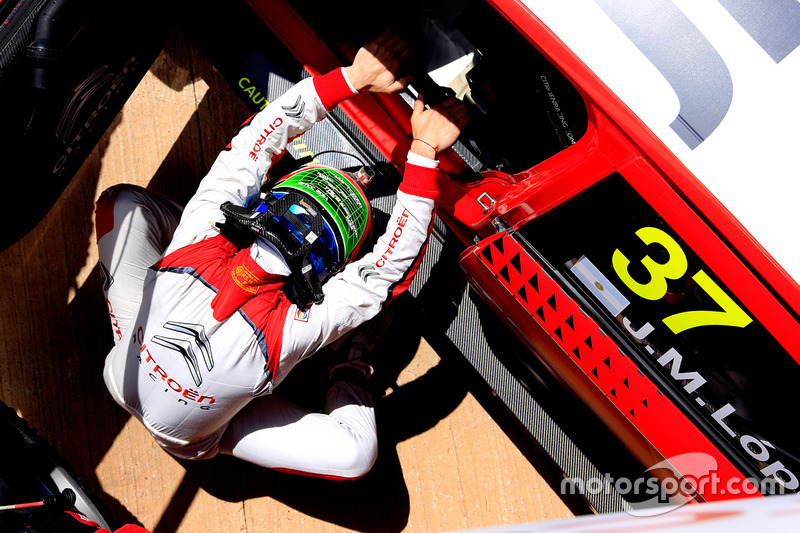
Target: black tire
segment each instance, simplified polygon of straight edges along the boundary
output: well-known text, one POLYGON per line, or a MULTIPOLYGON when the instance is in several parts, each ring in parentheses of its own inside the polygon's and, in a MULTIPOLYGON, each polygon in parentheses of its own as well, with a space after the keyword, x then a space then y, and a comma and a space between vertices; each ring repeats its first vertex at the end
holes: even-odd
MULTIPOLYGON (((75 493, 76 499, 72 510, 76 510, 105 529, 114 530, 117 526, 104 507, 56 450, 9 407, 0 401, 0 440, 3 444, 3 458, 0 462, 0 505, 25 503, 41 500, 70 489, 75 493)), ((37 531, 57 531, 48 527, 55 520, 58 524, 64 509, 34 508, 27 510, 0 511, 0 531, 7 532, 26 531, 25 524, 39 524, 37 531)), ((63 526, 59 523, 59 532, 63 526)))

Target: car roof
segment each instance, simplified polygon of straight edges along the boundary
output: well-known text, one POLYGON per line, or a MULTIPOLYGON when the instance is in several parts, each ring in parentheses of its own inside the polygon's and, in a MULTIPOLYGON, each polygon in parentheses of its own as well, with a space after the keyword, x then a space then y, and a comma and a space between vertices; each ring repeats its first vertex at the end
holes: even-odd
POLYGON ((770 4, 770 10, 760 10, 727 0, 700 2, 693 0, 652 0, 641 2, 621 2, 610 0, 525 0, 530 11, 621 99, 718 200, 723 204, 797 282, 800 278, 800 247, 795 242, 796 229, 800 227, 798 155, 800 151, 800 44, 800 5, 795 1, 770 4))

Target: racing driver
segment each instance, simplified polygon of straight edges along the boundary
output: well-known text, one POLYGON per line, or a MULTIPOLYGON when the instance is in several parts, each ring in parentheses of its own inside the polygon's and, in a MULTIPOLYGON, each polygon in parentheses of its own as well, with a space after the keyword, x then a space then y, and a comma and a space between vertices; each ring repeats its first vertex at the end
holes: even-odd
POLYGON ((272 392, 296 364, 366 322, 408 287, 425 249, 438 193, 437 154, 452 145, 469 119, 465 105, 453 99, 427 109, 421 97, 415 102, 411 118, 413 137, 389 225, 370 252, 357 256, 369 225, 369 206, 346 173, 327 168, 304 168, 262 193, 268 172, 290 141, 305 132, 342 101, 360 92, 394 93, 407 86, 408 79, 397 79, 398 68, 409 53, 407 43, 389 32, 359 49, 351 65, 300 82, 248 120, 221 152, 186 207, 136 186, 118 185, 104 192, 97 202, 96 218, 101 267, 115 342, 105 361, 104 380, 114 400, 144 425, 161 447, 180 459, 206 459, 223 452, 267 468, 333 479, 353 479, 368 473, 377 456, 377 438, 372 400, 364 384, 372 368, 357 361, 348 363, 350 372, 332 373, 324 413, 309 412, 272 392))

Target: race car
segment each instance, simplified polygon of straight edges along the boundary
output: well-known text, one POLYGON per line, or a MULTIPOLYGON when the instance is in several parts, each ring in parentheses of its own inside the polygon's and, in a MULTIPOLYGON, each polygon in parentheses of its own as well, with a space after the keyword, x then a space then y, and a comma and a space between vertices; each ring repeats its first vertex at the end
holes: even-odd
MULTIPOLYGON (((50 206, 158 52, 167 22, 176 19, 255 111, 286 86, 274 82, 286 51, 312 76, 348 63, 358 46, 389 28, 408 40, 414 53, 407 68, 414 78, 408 92, 398 95, 360 95, 344 104, 314 134, 357 148, 359 156, 401 171, 409 144, 411 104, 420 92, 430 106, 451 95, 468 102, 472 120, 453 149, 439 155, 443 173, 437 223, 423 268, 412 289, 420 300, 445 281, 456 286, 451 301, 436 296, 425 301, 427 316, 438 316, 449 339, 572 482, 597 479, 631 455, 638 469, 676 486, 671 501, 705 501, 799 491, 798 430, 791 417, 794 386, 800 382, 800 256, 792 238, 800 214, 794 205, 794 158, 800 135, 794 127, 800 117, 800 6, 796 1, 582 0, 437 0, 376 5, 362 0, 322 1, 249 0, 218 6, 177 6, 145 40, 138 30, 130 38, 100 16, 55 17, 67 3, 25 2, 0 8, 11 23, 0 31, 0 89, 6 102, 25 102, 10 109, 6 156, 24 152, 30 175, 52 175, 47 195, 21 213, 9 209, 0 245, 6 246, 32 227, 50 206), (39 20, 68 20, 68 32, 39 23, 34 31, 72 43, 64 57, 72 65, 55 78, 53 49, 17 39, 11 29, 30 25, 39 20), (625 452, 595 449, 608 433, 625 452), (36 83, 51 81, 31 92, 27 75, 32 67, 36 83), (231 33, 223 33, 224 20, 233 20, 231 33), (109 37, 122 43, 98 48, 109 37)), ((591 494, 584 482, 583 493, 597 510, 615 510, 627 504, 612 494, 591 494)), ((298 160, 314 156, 313 139, 303 137, 290 148, 298 160)))
POLYGON ((800 103, 793 96, 800 85, 800 6, 795 2, 650 0, 643 2, 576 0, 562 2, 495 0, 404 2, 375 6, 365 1, 288 3, 283 0, 248 0, 248 4, 313 76, 341 66, 368 37, 390 27, 408 41, 415 53, 408 71, 414 75, 409 94, 386 96, 361 95, 341 106, 349 119, 397 169, 410 142, 410 104, 420 91, 430 105, 452 94, 470 104, 472 121, 452 150, 439 155, 445 174, 437 216, 462 245, 458 265, 469 285, 526 347, 508 359, 479 350, 468 357, 520 421, 531 416, 529 383, 537 381, 534 359, 592 412, 644 468, 662 482, 674 481, 673 501, 704 501, 798 491, 800 484, 799 432, 791 417, 794 387, 800 382, 800 259, 791 237, 797 221, 792 182, 800 103))

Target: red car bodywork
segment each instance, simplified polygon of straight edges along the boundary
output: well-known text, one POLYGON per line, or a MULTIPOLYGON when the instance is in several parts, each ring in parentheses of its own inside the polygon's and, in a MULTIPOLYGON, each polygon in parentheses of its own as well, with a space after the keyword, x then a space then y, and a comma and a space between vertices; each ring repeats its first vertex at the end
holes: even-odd
MULTIPOLYGON (((587 130, 575 143, 535 166, 512 175, 487 170, 479 180, 442 179, 438 214, 467 247, 460 260, 466 279, 568 388, 585 401, 644 465, 649 466, 679 455, 700 452, 715 458, 720 480, 743 480, 753 475, 740 469, 675 401, 627 354, 628 346, 617 343, 553 274, 513 233, 612 175, 619 175, 620 187, 632 189, 661 217, 705 267, 713 274, 796 363, 800 360, 800 292, 796 283, 732 215, 615 94, 525 6, 515 1, 495 0, 491 5, 566 77, 583 97, 588 119, 587 130)), ((410 141, 410 106, 397 95, 364 95, 342 104, 342 108, 392 164, 401 170, 410 141)), ((343 64, 287 2, 280 0, 249 0, 252 7, 314 76, 343 64)), ((765 449, 749 449, 753 470, 780 475, 789 486, 796 480, 786 466, 764 457, 765 449)), ((441 155, 442 171, 455 177, 470 172, 463 160, 451 151, 441 155)), ((754 491, 742 491, 737 495, 698 487, 700 501, 752 496, 754 491)), ((717 405, 717 432, 726 433, 724 417, 717 405)), ((731 438, 731 446, 746 444, 743 433, 731 438)), ((699 477, 693 472, 681 472, 684 476, 699 477)))

